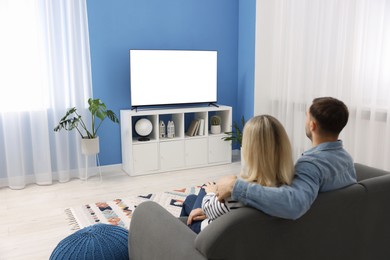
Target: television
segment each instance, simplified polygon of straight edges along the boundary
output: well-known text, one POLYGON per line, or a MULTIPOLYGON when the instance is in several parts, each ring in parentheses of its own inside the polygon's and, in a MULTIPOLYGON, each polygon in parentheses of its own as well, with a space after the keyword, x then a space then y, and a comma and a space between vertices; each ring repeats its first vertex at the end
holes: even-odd
POLYGON ((213 103, 217 102, 217 51, 191 50, 129 50, 130 62, 130 82, 131 104, 132 107, 161 105, 199 103, 213 103))

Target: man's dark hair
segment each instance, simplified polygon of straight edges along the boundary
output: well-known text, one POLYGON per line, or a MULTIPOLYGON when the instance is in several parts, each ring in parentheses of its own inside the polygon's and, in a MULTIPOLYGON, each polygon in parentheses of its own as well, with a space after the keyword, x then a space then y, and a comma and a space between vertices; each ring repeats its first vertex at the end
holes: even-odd
POLYGON ((320 98, 315 98, 309 110, 310 115, 313 117, 319 126, 320 130, 325 134, 335 135, 339 135, 339 134, 346 125, 348 121, 349 113, 347 106, 341 101, 331 97, 322 97, 320 98))

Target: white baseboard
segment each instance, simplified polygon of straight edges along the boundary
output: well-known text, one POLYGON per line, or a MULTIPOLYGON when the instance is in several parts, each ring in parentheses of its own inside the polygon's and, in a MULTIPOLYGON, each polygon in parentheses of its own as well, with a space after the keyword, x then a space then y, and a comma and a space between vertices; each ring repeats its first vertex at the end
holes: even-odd
POLYGON ((242 150, 237 149, 233 149, 235 150, 232 150, 232 155, 235 156, 239 156, 241 151, 242 150))
POLYGON ((241 160, 241 150, 237 149, 233 149, 235 150, 232 150, 232 162, 237 162, 241 160))
POLYGON ((110 165, 107 165, 101 166, 102 174, 105 173, 116 172, 120 172, 124 171, 122 169, 122 164, 114 164, 110 165))

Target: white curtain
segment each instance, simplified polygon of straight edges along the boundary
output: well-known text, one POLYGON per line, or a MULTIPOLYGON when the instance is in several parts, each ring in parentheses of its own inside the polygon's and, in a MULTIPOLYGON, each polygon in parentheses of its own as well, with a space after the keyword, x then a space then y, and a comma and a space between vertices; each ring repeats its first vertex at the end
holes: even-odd
POLYGON ((357 162, 384 169, 390 170, 390 0, 257 0, 256 27, 255 90, 255 114, 270 113, 279 118, 286 127, 293 145, 296 158, 311 145, 304 132, 305 112, 310 105, 313 98, 323 96, 333 96, 345 102, 350 110, 350 121, 341 136, 345 146, 357 162))
POLYGON ((7 186, 13 189, 19 189, 24 188, 26 184, 35 183, 42 185, 50 184, 55 180, 62 182, 68 181, 71 177, 80 174, 85 166, 85 159, 80 153, 79 145, 80 139, 76 132, 63 132, 55 133, 53 129, 65 112, 67 108, 75 106, 81 109, 83 114, 87 98, 91 96, 91 73, 88 30, 86 0, 78 0, 54 1, 48 0, 0 0, 0 110, 0 187, 7 186))

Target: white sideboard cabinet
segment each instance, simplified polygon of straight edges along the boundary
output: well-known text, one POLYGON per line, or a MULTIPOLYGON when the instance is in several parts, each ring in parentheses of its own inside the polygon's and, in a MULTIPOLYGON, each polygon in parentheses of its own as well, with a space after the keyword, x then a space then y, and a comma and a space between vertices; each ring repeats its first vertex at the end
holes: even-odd
POLYGON ((121 130, 122 166, 124 171, 131 176, 133 176, 177 170, 231 163, 232 153, 232 146, 231 141, 225 141, 221 139, 227 135, 223 132, 230 132, 232 129, 232 108, 228 106, 213 107, 209 106, 207 107, 173 108, 170 109, 120 110, 121 130), (135 129, 135 125, 138 120, 143 118, 147 118, 151 121, 153 128, 148 141, 140 141, 135 129), (169 121, 173 121, 175 126, 175 133, 173 138, 168 138, 165 130, 165 136, 160 137, 160 124, 161 120, 167 126, 169 121), (210 118, 214 115, 218 115, 221 119, 221 134, 210 134, 210 118), (188 130, 191 124, 194 120, 203 121, 203 130, 199 129, 195 135, 191 136, 188 135, 188 130))

